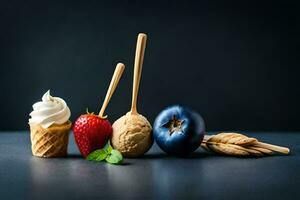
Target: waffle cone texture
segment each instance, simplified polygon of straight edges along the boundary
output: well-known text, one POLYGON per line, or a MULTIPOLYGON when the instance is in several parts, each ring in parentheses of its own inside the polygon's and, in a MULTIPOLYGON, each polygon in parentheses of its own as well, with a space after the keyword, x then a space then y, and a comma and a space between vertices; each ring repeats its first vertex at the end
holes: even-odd
POLYGON ((60 125, 54 124, 49 127, 45 130, 41 125, 37 124, 30 124, 31 139, 31 143, 32 153, 34 156, 43 157, 63 157, 67 155, 67 151, 69 134, 71 127, 71 122, 69 121, 65 123, 60 125))

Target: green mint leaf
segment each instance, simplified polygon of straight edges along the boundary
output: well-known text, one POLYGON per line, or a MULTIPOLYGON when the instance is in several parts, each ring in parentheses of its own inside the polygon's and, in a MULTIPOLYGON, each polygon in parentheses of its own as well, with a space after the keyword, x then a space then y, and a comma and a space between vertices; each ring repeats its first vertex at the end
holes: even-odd
POLYGON ((101 149, 100 148, 100 152, 97 158, 96 157, 96 161, 101 161, 105 159, 108 155, 108 154, 105 150, 101 149))
POLYGON ((86 157, 86 159, 91 161, 96 159, 98 156, 100 152, 100 150, 96 150, 92 152, 86 157))
POLYGON ((119 164, 123 161, 123 157, 121 153, 118 151, 114 149, 112 149, 110 155, 107 156, 105 160, 109 163, 112 164, 119 164))
POLYGON ((105 152, 106 151, 109 155, 113 149, 111 145, 110 146, 110 141, 108 141, 104 148, 105 152))
POLYGON ((92 152, 88 155, 86 159, 90 161, 101 161, 105 159, 108 155, 108 154, 105 150, 101 149, 97 149, 99 150, 96 150, 92 152))

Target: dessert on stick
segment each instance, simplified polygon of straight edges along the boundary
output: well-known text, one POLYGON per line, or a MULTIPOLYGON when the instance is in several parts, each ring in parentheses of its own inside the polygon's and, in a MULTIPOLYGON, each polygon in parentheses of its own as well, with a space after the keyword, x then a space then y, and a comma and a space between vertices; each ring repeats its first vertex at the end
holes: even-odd
POLYGON ((118 63, 115 70, 107 92, 105 99, 98 115, 91 113, 83 114, 75 121, 74 126, 74 134, 77 145, 83 157, 87 157, 90 153, 97 149, 102 149, 110 138, 112 133, 112 129, 111 124, 107 118, 107 115, 105 115, 105 111, 108 104, 116 88, 121 77, 125 67, 123 63, 118 63))
POLYGON ((111 142, 113 147, 121 152, 123 156, 128 157, 137 157, 141 156, 149 150, 153 143, 152 129, 151 125, 146 118, 137 112, 137 102, 138 90, 140 81, 146 43, 147 35, 142 33, 138 35, 136 50, 134 69, 132 100, 131 110, 125 115, 120 118, 114 122, 113 127, 113 132, 111 142))
POLYGON ((58 97, 51 97, 49 89, 43 96, 41 101, 38 102, 33 105, 33 111, 29 115, 32 117, 29 119, 29 123, 31 135, 31 141, 32 155, 40 157, 57 157, 66 156, 67 152, 68 140, 69 132, 71 128, 71 123, 69 120, 70 114, 70 110, 65 101, 58 97))

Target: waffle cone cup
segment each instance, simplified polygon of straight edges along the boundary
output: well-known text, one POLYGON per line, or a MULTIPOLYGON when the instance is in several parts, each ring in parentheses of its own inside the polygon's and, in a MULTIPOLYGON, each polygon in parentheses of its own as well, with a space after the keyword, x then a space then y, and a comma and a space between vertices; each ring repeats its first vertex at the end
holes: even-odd
POLYGON ((30 124, 31 139, 31 143, 32 153, 34 156, 43 157, 63 157, 67 155, 67 151, 69 134, 71 127, 71 122, 69 121, 65 123, 60 125, 54 124, 49 127, 45 129, 40 125, 38 124, 36 125, 30 124))

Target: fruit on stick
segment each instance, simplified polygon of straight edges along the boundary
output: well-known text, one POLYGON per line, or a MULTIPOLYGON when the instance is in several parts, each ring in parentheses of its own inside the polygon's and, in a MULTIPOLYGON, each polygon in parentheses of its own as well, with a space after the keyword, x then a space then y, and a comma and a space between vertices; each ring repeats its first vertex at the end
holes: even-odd
POLYGON ((112 135, 112 129, 111 124, 104 113, 107 106, 116 88, 121 77, 125 67, 123 63, 118 63, 115 70, 111 81, 104 101, 100 111, 98 115, 91 113, 83 114, 75 121, 74 125, 74 129, 73 129, 76 142, 79 149, 83 157, 87 157, 90 153, 97 149, 102 149, 112 135))
POLYGON ((137 112, 137 100, 139 84, 141 76, 142 66, 143 62, 147 36, 142 33, 138 35, 136 50, 134 70, 132 101, 131 110, 125 115, 120 118, 114 122, 113 127, 113 132, 111 142, 113 147, 122 153, 123 157, 137 157, 141 156, 148 151, 151 147, 153 143, 152 129, 151 125, 146 118, 137 112))
POLYGON ((155 141, 162 150, 171 155, 180 156, 186 156, 194 151, 198 148, 202 141, 205 133, 205 126, 204 121, 201 116, 197 113, 185 107, 179 105, 175 105, 165 108, 156 118, 153 127, 153 133, 155 141))

